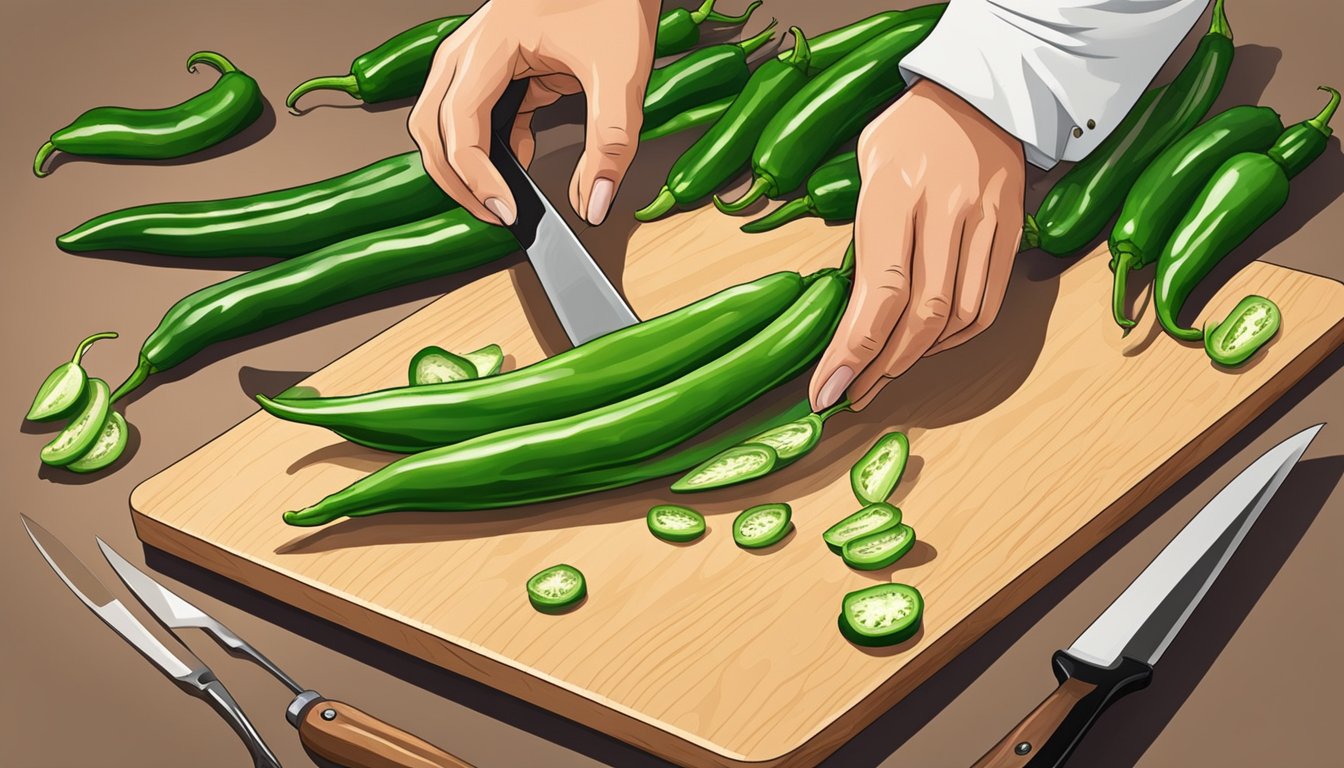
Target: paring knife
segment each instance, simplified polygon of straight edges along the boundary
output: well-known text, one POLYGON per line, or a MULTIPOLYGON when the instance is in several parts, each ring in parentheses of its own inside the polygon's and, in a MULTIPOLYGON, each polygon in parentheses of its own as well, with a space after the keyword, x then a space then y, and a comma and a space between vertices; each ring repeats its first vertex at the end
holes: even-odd
POLYGON ((230 694, 205 663, 184 646, 171 650, 165 646, 109 592, 102 582, 93 575, 75 555, 50 533, 26 516, 21 514, 22 523, 43 556, 60 578, 92 611, 164 673, 175 680, 184 691, 208 701, 233 728, 247 746, 257 768, 280 768, 280 764, 230 694))
POLYGON ((351 768, 472 768, 469 764, 423 740, 347 704, 326 699, 316 692, 302 687, 257 650, 219 622, 133 565, 99 538, 99 547, 121 579, 160 622, 176 634, 177 629, 194 627, 203 630, 234 655, 249 658, 268 670, 295 693, 296 697, 286 710, 286 719, 297 728, 302 744, 312 752, 337 764, 351 768))
POLYGON ((1061 685, 978 762, 973 768, 1051 768, 1062 765, 1103 710, 1121 696, 1146 687, 1152 679, 1153 667, 1210 587, 1278 488, 1323 425, 1317 425, 1294 435, 1260 457, 1219 492, 1067 650, 1054 653, 1054 671, 1061 685))
POLYGON ((570 341, 577 345, 638 322, 637 317, 563 219, 531 180, 511 150, 508 141, 514 121, 528 86, 529 79, 512 81, 492 111, 490 158, 511 191, 517 208, 515 221, 508 228, 524 249, 570 341))

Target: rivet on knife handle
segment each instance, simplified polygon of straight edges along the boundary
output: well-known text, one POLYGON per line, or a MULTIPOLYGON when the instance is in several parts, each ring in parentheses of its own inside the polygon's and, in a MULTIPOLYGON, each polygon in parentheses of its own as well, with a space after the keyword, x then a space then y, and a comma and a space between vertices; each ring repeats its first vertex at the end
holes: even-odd
POLYGON ((1063 765, 1083 736, 1107 706, 1125 694, 1141 689, 1151 681, 1152 669, 1150 665, 1124 658, 1113 668, 1105 668, 1080 661, 1061 651, 1054 655, 1055 672, 1061 684, 1011 731, 976 763, 973 768, 1054 768, 1063 765))
POLYGON ((345 703, 319 698, 308 707, 298 722, 299 739, 312 752, 339 765, 351 768, 473 768, 470 764, 413 735, 392 726, 345 703))

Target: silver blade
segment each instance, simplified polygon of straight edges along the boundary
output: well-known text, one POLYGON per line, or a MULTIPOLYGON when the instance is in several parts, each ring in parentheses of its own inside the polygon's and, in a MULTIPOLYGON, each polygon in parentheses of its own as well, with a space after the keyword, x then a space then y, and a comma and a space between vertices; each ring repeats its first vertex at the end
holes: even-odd
POLYGON ((1289 472, 1294 467, 1323 425, 1316 425, 1297 434, 1267 452, 1231 481, 1198 513, 1129 586, 1065 652, 1081 660, 1109 668, 1124 657, 1152 664, 1158 660, 1210 587, 1289 472))
POLYGON ((206 632, 224 647, 250 657, 268 670, 296 693, 302 693, 304 689, 262 654, 224 625, 153 578, 128 561, 98 537, 97 542, 104 555, 122 580, 161 623, 172 629, 197 628, 206 632))
POLYGON ((47 562, 67 586, 95 613, 115 631, 170 677, 189 687, 204 690, 203 676, 209 668, 197 657, 184 647, 175 652, 165 646, 109 592, 102 582, 93 575, 74 554, 50 533, 25 515, 21 514, 21 520, 31 538, 47 562))

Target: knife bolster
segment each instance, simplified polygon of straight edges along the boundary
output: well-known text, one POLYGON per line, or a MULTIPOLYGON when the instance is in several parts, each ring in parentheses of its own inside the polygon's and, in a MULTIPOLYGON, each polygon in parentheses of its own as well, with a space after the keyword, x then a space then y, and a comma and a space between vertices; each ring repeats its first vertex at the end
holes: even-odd
MULTIPOLYGON (((1040 764, 1052 766, 1059 764, 1071 753, 1102 712, 1121 697, 1147 687, 1152 680, 1153 666, 1124 656, 1113 666, 1105 667, 1077 659, 1064 651, 1057 651, 1052 658, 1053 670, 1062 687, 1073 680, 1092 688, 1078 699, 1050 738, 1038 747, 1040 764)), ((1038 764, 1034 761, 1028 765, 1038 764)))

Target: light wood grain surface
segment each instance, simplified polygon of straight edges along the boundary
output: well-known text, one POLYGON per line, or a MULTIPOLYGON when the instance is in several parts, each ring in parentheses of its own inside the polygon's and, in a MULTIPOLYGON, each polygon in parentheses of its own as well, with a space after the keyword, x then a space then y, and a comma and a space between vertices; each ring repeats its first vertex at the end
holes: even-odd
MULTIPOLYGON (((1072 262, 1020 264, 1001 319, 982 338, 926 362, 891 386, 863 413, 836 416, 818 450, 776 477, 688 499, 708 515, 709 534, 691 545, 672 545, 650 536, 643 520, 649 505, 673 498, 660 482, 543 506, 485 513, 399 513, 309 529, 286 527, 279 514, 333 492, 394 458, 343 442, 321 429, 285 423, 260 412, 140 486, 132 496, 137 533, 146 542, 352 629, 686 765, 812 765, 906 694, 1247 423, 1344 339, 1344 285, 1262 262, 1248 265, 1208 305, 1204 318, 1219 318, 1252 288, 1280 303, 1287 321, 1278 339, 1235 375, 1215 368, 1198 347, 1177 344, 1145 322, 1124 339, 1107 318, 1110 275, 1103 257, 1072 262), (855 509, 847 469, 877 436, 893 428, 908 432, 912 463, 895 497, 920 540, 907 558, 880 572, 853 572, 825 548, 820 531, 855 509), (841 598, 848 591, 888 580, 914 584, 927 598, 924 629, 910 641, 889 649, 862 649, 845 642, 834 625, 841 598), (571 563, 587 574, 591 596, 573 613, 553 617, 530 609, 522 586, 530 574, 557 561, 571 563), (796 532, 770 550, 752 553, 733 546, 729 527, 737 510, 762 501, 792 502, 796 532)), ((612 275, 642 317, 651 317, 725 286, 777 269, 811 270, 840 260, 845 231, 809 221, 750 238, 735 231, 736 220, 704 209, 634 230, 623 274, 612 275)), ((307 379, 326 395, 401 384, 409 355, 429 342, 465 350, 498 341, 516 368, 558 350, 562 341, 533 332, 528 312, 539 313, 535 278, 522 264, 460 287, 307 379)))

